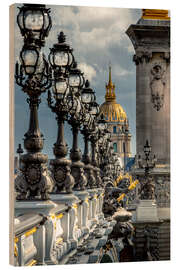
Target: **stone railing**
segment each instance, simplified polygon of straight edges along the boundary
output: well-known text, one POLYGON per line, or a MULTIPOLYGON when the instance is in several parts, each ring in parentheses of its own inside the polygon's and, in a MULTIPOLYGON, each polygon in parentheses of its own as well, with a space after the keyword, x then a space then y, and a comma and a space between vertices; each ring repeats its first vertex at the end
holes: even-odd
MULTIPOLYGON (((95 234, 97 227, 106 222, 102 210, 104 190, 99 188, 92 190, 88 190, 85 192, 74 192, 74 194, 67 194, 63 195, 59 194, 52 194, 50 201, 15 201, 14 244, 14 265, 21 266, 43 265, 60 264, 64 264, 68 263, 70 257, 74 256, 78 250, 78 246, 82 244, 94 231, 95 234)), ((108 230, 108 235, 112 230, 112 226, 108 230)))

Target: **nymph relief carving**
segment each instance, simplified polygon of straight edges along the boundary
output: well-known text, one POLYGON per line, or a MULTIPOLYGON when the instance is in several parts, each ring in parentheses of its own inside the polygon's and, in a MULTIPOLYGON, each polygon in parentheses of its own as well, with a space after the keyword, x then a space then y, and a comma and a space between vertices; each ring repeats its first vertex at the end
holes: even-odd
POLYGON ((159 62, 155 62, 152 67, 151 70, 151 72, 152 78, 150 82, 151 94, 151 100, 153 104, 153 107, 158 111, 161 109, 164 103, 164 94, 165 82, 164 78, 165 68, 163 67, 163 63, 159 62))

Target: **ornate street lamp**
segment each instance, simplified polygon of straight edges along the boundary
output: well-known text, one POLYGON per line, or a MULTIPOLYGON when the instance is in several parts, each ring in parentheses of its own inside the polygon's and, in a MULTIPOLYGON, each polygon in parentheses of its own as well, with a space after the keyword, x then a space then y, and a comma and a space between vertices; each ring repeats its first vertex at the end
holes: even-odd
POLYGON ((149 144, 148 140, 146 140, 146 144, 144 146, 144 150, 145 158, 143 161, 140 155, 138 157, 138 162, 139 168, 145 169, 144 170, 144 183, 141 183, 141 187, 140 196, 141 200, 154 200, 155 198, 155 185, 152 177, 150 177, 150 171, 155 167, 156 163, 156 158, 154 154, 154 156, 151 160, 150 157, 151 151, 151 147, 149 144))
POLYGON ((102 133, 102 131, 101 130, 102 137, 101 135, 98 141, 100 154, 101 159, 100 162, 100 167, 102 172, 102 176, 104 177, 105 171, 106 166, 107 166, 109 161, 108 160, 108 151, 110 142, 108 137, 109 131, 105 128, 102 133))
POLYGON ((87 107, 88 110, 90 108, 90 104, 94 101, 95 97, 95 92, 90 88, 90 84, 88 80, 86 80, 85 85, 86 86, 82 89, 81 94, 82 103, 84 103, 87 107))
POLYGON ((107 128, 107 123, 105 119, 104 118, 103 114, 101 114, 100 119, 96 122, 98 123, 98 127, 103 134, 104 130, 108 129, 107 128))
POLYGON ((113 152, 112 158, 113 164, 112 162, 113 168, 113 175, 115 181, 117 177, 118 177, 120 173, 120 166, 118 158, 117 153, 113 152))
POLYGON ((96 97, 95 96, 94 101, 91 102, 91 105, 90 114, 96 116, 97 117, 99 113, 99 105, 96 101, 96 97))
POLYGON ((24 147, 27 151, 27 154, 21 155, 20 161, 21 163, 20 173, 15 180, 15 188, 17 192, 17 199, 22 200, 32 200, 41 199, 45 200, 49 198, 48 193, 52 188, 52 179, 51 179, 46 166, 48 160, 48 156, 41 153, 44 143, 43 134, 40 132, 38 120, 38 108, 41 101, 39 97, 44 92, 51 86, 51 70, 49 67, 44 55, 40 51, 40 47, 43 42, 43 38, 47 35, 48 31, 45 31, 45 26, 39 27, 39 16, 46 16, 45 14, 49 13, 46 8, 38 5, 25 5, 20 10, 18 17, 18 22, 21 32, 24 37, 24 45, 20 55, 21 64, 16 63, 15 74, 16 83, 21 86, 23 91, 28 94, 27 101, 29 105, 30 111, 29 129, 24 136, 24 147), (37 37, 37 32, 39 42, 35 42, 37 37))
POLYGON ((70 67, 69 74, 69 86, 73 93, 79 95, 80 95, 81 88, 83 87, 84 83, 84 79, 83 74, 80 69, 77 68, 77 62, 74 61, 71 68, 70 67))
POLYGON ((155 166, 156 162, 156 158, 154 154, 153 160, 152 158, 150 161, 151 147, 149 144, 148 140, 146 140, 146 144, 144 146, 144 152, 145 156, 144 163, 140 155, 138 157, 138 163, 139 167, 144 169, 145 173, 145 178, 147 178, 149 174, 150 170, 152 170, 155 166))
POLYGON ((56 77, 56 72, 59 76, 60 73, 65 73, 69 70, 71 66, 74 62, 74 58, 73 53, 72 55, 73 49, 67 44, 66 43, 66 37, 62 31, 61 31, 58 36, 58 43, 54 44, 53 48, 50 49, 49 60, 49 61, 54 72, 56 77))
POLYGON ((148 140, 146 140, 146 144, 144 146, 144 153, 146 157, 146 161, 150 160, 149 159, 149 156, 151 152, 151 146, 149 144, 148 140))
POLYGON ((29 44, 34 43, 40 45, 38 46, 43 46, 45 42, 45 37, 47 37, 52 26, 50 14, 50 9, 45 8, 45 5, 37 4, 25 4, 21 7, 19 7, 19 13, 17 17, 17 22, 20 29, 21 33, 24 38, 24 43, 29 44))
POLYGON ((106 129, 104 133, 104 143, 103 141, 104 149, 104 153, 102 161, 102 163, 101 167, 103 172, 103 182, 105 182, 109 181, 113 182, 115 175, 115 155, 114 150, 111 139, 110 138, 111 135, 109 131, 106 129))
POLYGON ((67 145, 65 141, 64 134, 64 121, 67 120, 68 112, 69 111, 68 104, 67 96, 69 93, 68 76, 67 71, 70 64, 69 58, 69 54, 71 54, 71 58, 73 58, 72 53, 72 49, 70 49, 69 45, 65 44, 65 35, 61 31, 58 37, 59 43, 55 44, 51 50, 50 48, 49 60, 53 70, 53 99, 51 93, 52 92, 48 91, 48 105, 51 109, 56 115, 57 122, 58 126, 58 130, 57 139, 53 149, 55 157, 55 159, 52 159, 50 162, 51 169, 55 185, 53 192, 57 193, 61 193, 65 192, 68 193, 72 193, 72 189, 74 185, 74 179, 70 172, 71 161, 66 158, 68 150, 67 145))
POLYGON ((26 45, 26 43, 23 47, 23 48, 20 53, 20 56, 21 64, 26 75, 31 75, 35 74, 36 70, 39 65, 39 62, 43 61, 40 59, 39 54, 40 48, 34 45, 26 45))
POLYGON ((85 190, 85 185, 86 187, 87 180, 84 174, 84 166, 83 162, 81 162, 82 155, 81 151, 78 146, 78 133, 81 126, 84 121, 85 115, 85 107, 81 99, 81 94, 82 88, 84 84, 84 80, 83 73, 77 68, 77 64, 75 61, 69 71, 69 80, 68 82, 70 91, 68 97, 68 102, 69 114, 68 123, 72 126, 73 140, 72 148, 70 151, 70 157, 72 161, 71 170, 73 176, 75 180, 74 190, 78 191, 83 190, 85 190))
POLYGON ((91 108, 91 103, 94 101, 95 97, 94 98, 95 92, 90 88, 90 84, 88 80, 86 80, 85 85, 86 86, 82 89, 81 96, 82 102, 84 105, 86 109, 86 113, 85 118, 83 123, 83 127, 81 130, 82 135, 83 133, 84 143, 84 152, 82 158, 83 163, 85 164, 84 169, 87 180, 87 188, 91 188, 90 189, 94 187, 96 182, 93 171, 93 167, 91 163, 91 160, 89 152, 89 145, 90 135, 92 131, 92 129, 94 118, 89 112, 91 108))
POLYGON ((98 126, 97 118, 99 114, 99 107, 94 98, 94 100, 91 104, 90 114, 94 117, 94 127, 90 137, 91 145, 91 149, 92 159, 91 164, 93 165, 94 173, 94 174, 96 181, 95 187, 101 187, 102 185, 101 174, 100 176, 99 160, 97 156, 97 154, 99 151, 98 147, 98 143, 100 132, 100 130, 98 126))

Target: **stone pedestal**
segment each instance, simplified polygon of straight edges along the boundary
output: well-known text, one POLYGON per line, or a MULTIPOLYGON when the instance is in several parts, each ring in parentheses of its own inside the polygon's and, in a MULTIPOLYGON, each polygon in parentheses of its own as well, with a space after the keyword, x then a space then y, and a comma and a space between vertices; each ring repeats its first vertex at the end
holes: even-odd
POLYGON ((97 201, 98 199, 97 204, 97 212, 98 218, 99 220, 104 218, 104 215, 102 211, 103 203, 104 189, 102 188, 98 188, 97 194, 98 192, 98 197, 97 201))
POLYGON ((63 240, 62 236, 64 232, 64 228, 62 228, 61 220, 60 219, 60 215, 66 211, 67 207, 63 204, 59 205, 54 202, 50 201, 15 201, 15 217, 17 218, 29 213, 34 214, 41 214, 46 218, 43 225, 39 231, 39 233, 34 236, 34 240, 38 247, 40 242, 43 245, 40 247, 41 253, 38 249, 38 255, 40 262, 40 264, 57 264, 58 258, 62 253, 61 251, 63 247, 63 240), (61 240, 61 245, 59 241, 59 240, 61 240), (39 258, 44 258, 40 260, 39 258))
POLYGON ((97 215, 97 190, 93 189, 89 189, 87 190, 89 194, 89 213, 88 218, 89 226, 91 227, 95 224, 96 224, 98 220, 97 215))
POLYGON ((89 204, 88 200, 89 194, 87 191, 74 191, 74 194, 79 198, 80 202, 78 209, 78 227, 79 227, 81 231, 81 235, 83 236, 84 234, 89 233, 88 215, 89 209, 89 204))
POLYGON ((145 222, 149 221, 150 222, 155 222, 159 221, 158 217, 157 206, 153 200, 141 200, 138 206, 137 205, 136 214, 136 221, 138 222, 140 221, 145 222))
POLYGON ((67 243, 68 248, 66 249, 74 249, 77 247, 78 239, 80 236, 80 230, 78 226, 78 205, 80 201, 74 194, 60 193, 62 194, 50 194, 50 197, 52 201, 59 205, 65 205, 69 207, 68 213, 62 221, 62 226, 64 233, 64 239, 67 243))

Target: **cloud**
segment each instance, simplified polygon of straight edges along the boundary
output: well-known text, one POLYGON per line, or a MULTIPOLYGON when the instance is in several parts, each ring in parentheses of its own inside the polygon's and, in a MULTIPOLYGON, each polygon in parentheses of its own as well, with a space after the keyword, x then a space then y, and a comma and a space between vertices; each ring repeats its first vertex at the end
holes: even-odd
POLYGON ((129 70, 123 68, 118 66, 119 65, 113 65, 113 75, 116 76, 122 77, 124 76, 128 77, 126 76, 133 74, 133 71, 129 70))
MULTIPOLYGON (((133 9, 115 8, 63 6, 57 5, 47 5, 48 8, 51 8, 52 28, 46 40, 45 45, 42 49, 47 56, 54 43, 57 43, 57 35, 62 30, 66 36, 66 42, 71 45, 74 50, 73 53, 80 69, 84 72, 85 77, 90 81, 91 86, 96 92, 97 98, 97 102, 101 103, 104 102, 105 88, 105 84, 108 80, 108 67, 110 61, 112 68, 112 79, 116 86, 117 100, 123 106, 125 106, 127 115, 130 117, 131 131, 135 134, 135 98, 132 100, 132 90, 135 94, 135 66, 132 61, 132 57, 134 50, 131 42, 125 32, 130 24, 135 24, 141 16, 141 10, 133 9)), ((45 143, 45 149, 51 150, 49 145, 53 145, 55 138, 50 130, 56 130, 56 128, 52 129, 46 128, 46 117, 51 112, 47 107, 46 94, 41 96, 42 102, 39 109, 39 119, 40 125, 47 139, 45 143)), ((15 4, 15 16, 14 20, 15 30, 15 61, 23 45, 23 40, 16 22, 16 17, 18 13, 17 7, 22 4, 15 4)), ((25 104, 26 95, 20 91, 18 86, 16 97, 18 104, 25 104)), ((16 140, 16 146, 25 131, 23 125, 18 124, 18 134, 16 140)), ((17 116, 25 112, 18 107, 19 111, 17 116)), ((51 115, 54 127, 57 127, 53 116, 51 115)), ((71 139, 67 136, 68 144, 71 145, 71 139)), ((21 121, 17 117, 16 122, 21 121)), ((25 108, 28 108, 27 103, 25 108)))
POLYGON ((85 63, 79 63, 78 65, 78 69, 79 67, 83 73, 84 71, 84 75, 85 79, 89 79, 87 80, 92 81, 93 78, 96 77, 96 70, 91 66, 85 63))

